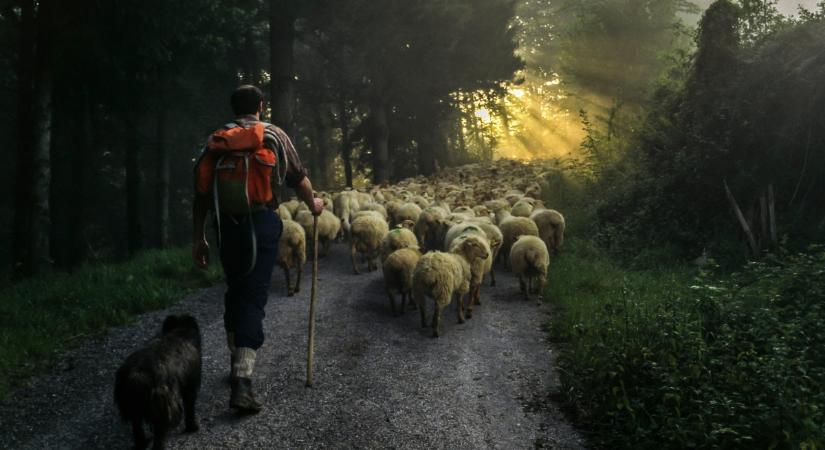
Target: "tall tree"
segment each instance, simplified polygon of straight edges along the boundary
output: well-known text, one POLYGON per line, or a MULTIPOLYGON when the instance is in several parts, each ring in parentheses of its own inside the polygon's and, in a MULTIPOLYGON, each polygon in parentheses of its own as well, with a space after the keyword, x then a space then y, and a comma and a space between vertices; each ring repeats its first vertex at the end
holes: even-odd
POLYGON ((20 31, 17 78, 18 82, 17 129, 17 152, 15 192, 15 209, 13 261, 16 275, 21 276, 33 275, 39 272, 44 261, 50 260, 48 244, 49 240, 49 186, 52 104, 52 47, 53 3, 48 1, 21 0, 20 31))
POLYGON ((298 6, 296 1, 288 0, 270 0, 269 18, 270 36, 270 89, 272 122, 291 135, 293 130, 293 114, 295 89, 294 84, 295 71, 294 62, 295 24, 298 13, 298 6))

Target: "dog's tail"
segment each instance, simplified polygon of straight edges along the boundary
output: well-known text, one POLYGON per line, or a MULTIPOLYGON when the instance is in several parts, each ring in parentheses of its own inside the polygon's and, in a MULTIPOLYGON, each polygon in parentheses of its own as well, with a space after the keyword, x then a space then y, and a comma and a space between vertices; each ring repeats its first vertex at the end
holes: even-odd
POLYGON ((182 410, 182 399, 166 385, 157 385, 152 387, 151 391, 149 415, 153 420, 154 423, 164 423, 173 427, 180 423, 182 410))
POLYGON ((148 373, 141 371, 135 371, 119 370, 116 375, 114 398, 123 421, 130 421, 134 419, 144 420, 153 424, 165 424, 173 427, 180 423, 182 410, 182 399, 164 383, 159 383, 148 373))

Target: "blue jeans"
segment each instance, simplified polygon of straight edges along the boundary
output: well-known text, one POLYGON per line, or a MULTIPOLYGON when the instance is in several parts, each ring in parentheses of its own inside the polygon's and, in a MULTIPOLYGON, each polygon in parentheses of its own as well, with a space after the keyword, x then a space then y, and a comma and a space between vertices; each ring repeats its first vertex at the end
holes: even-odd
POLYGON ((232 218, 226 215, 221 216, 221 239, 220 256, 226 278, 227 288, 224 298, 225 305, 224 322, 226 331, 235 333, 234 341, 235 347, 245 347, 257 350, 264 343, 263 321, 270 288, 273 269, 278 256, 278 243, 284 225, 281 220, 271 209, 253 213, 251 218, 255 231, 257 251, 256 263, 248 274, 252 258, 252 243, 249 217, 232 218))

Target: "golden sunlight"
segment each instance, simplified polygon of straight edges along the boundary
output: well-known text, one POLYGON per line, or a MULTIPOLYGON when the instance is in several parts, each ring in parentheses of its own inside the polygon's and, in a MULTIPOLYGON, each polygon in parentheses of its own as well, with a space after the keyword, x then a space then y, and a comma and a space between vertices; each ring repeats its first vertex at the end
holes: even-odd
POLYGON ((475 116, 479 118, 485 124, 489 124, 492 122, 492 118, 490 114, 490 111, 486 108, 481 108, 475 111, 475 116))

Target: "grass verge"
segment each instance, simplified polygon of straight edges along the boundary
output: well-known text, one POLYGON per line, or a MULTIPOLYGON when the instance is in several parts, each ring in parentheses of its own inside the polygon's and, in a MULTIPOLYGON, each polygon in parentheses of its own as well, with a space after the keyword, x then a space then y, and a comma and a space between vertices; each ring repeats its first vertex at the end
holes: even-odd
POLYGON ((161 250, 148 251, 125 263, 87 265, 71 274, 58 274, 27 280, 0 290, 0 398, 4 397, 13 386, 50 363, 57 356, 86 337, 100 333, 109 327, 128 323, 136 316, 145 312, 165 308, 179 301, 189 292, 211 285, 220 280, 220 267, 214 263, 208 271, 197 270, 191 262, 188 249, 161 250))
POLYGON ((820 448, 825 440, 825 339, 825 251, 813 248, 805 254, 784 255, 778 261, 749 264, 736 273, 702 272, 692 266, 638 270, 609 257, 590 241, 573 238, 566 243, 563 255, 551 265, 547 294, 556 311, 550 330, 561 351, 558 361, 563 387, 563 396, 579 425, 589 432, 591 444, 601 448, 820 448))

